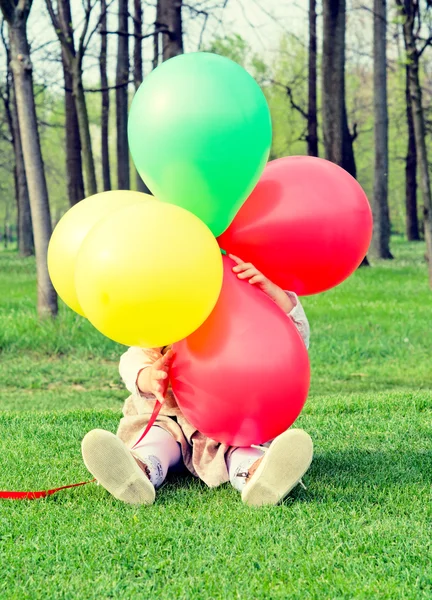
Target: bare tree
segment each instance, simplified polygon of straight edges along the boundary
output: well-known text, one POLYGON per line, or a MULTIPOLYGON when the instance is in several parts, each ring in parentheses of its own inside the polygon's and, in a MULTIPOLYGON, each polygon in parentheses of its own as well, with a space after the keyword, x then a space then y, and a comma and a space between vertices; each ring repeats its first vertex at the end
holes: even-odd
POLYGON ((405 91, 406 103, 407 129, 408 133, 407 151, 405 169, 405 193, 406 215, 406 233, 408 241, 416 241, 420 240, 419 226, 417 204, 417 162, 416 147, 411 96, 409 89, 409 64, 406 67, 406 87, 405 91))
POLYGON ((15 96, 13 93, 13 76, 10 67, 10 50, 3 33, 3 25, 1 31, 1 35, 6 54, 7 66, 7 72, 4 90, 1 94, 4 106, 6 119, 9 131, 9 140, 13 148, 15 164, 14 169, 15 194, 17 207, 17 226, 18 248, 20 256, 26 257, 34 254, 34 243, 31 216, 29 196, 22 149, 21 138, 18 122, 17 109, 15 96))
POLYGON ((162 60, 164 61, 183 53, 182 5, 182 0, 157 0, 157 8, 158 14, 157 19, 159 28, 163 30, 160 34, 162 38, 162 60))
MULTIPOLYGON (((73 88, 73 75, 70 68, 70 62, 64 45, 62 45, 61 52, 65 90, 64 100, 65 104, 66 155, 66 172, 68 196, 71 207, 85 197, 82 167, 81 150, 81 141, 76 106, 72 92, 73 88)), ((69 0, 58 0, 58 18, 62 28, 67 34, 67 38, 70 44, 72 52, 75 53, 75 48, 72 24, 71 10, 69 0)))
POLYGON ((387 18, 386 11, 386 0, 374 0, 373 13, 373 24, 374 28, 373 43, 374 78, 374 122, 375 144, 375 169, 374 182, 373 207, 374 225, 372 243, 372 251, 375 256, 382 259, 392 259, 393 257, 390 251, 390 232, 391 234, 388 200, 388 121, 386 43, 387 18))
POLYGON ((316 22, 317 18, 316 7, 316 0, 309 0, 309 45, 308 68, 308 108, 307 119, 308 129, 307 134, 308 156, 318 156, 318 133, 317 110, 317 39, 316 22))
POLYGON ((48 195, 37 123, 33 89, 32 66, 27 35, 27 22, 32 4, 32 0, 0 0, 0 7, 8 24, 10 45, 11 67, 13 74, 14 89, 16 100, 18 119, 26 175, 29 194, 35 246, 38 292, 38 312, 40 316, 53 316, 57 314, 57 296, 50 280, 47 265, 47 250, 51 232, 51 224, 48 195))
POLYGON ((424 226, 428 260, 429 282, 432 288, 432 208, 431 187, 428 166, 428 158, 427 154, 425 120, 422 102, 422 92, 419 77, 419 61, 424 48, 431 43, 431 35, 422 48, 418 48, 416 39, 415 28, 420 30, 419 21, 421 17, 419 0, 396 0, 396 4, 403 19, 403 33, 409 71, 409 88, 413 112, 413 119, 417 156, 420 172, 420 186, 422 191, 423 205, 424 226))
MULTIPOLYGON (((134 23, 134 53, 133 74, 135 91, 137 90, 143 81, 143 70, 142 47, 142 39, 143 13, 141 4, 141 0, 134 0, 134 15, 133 19, 134 23)), ((137 190, 145 193, 149 193, 149 190, 137 171, 136 172, 136 184, 137 190)), ((142 143, 146 143, 144 139, 142 143)))
POLYGON ((161 8, 161 4, 160 0, 157 0, 156 9, 156 19, 154 24, 153 43, 153 57, 152 66, 154 70, 159 64, 160 54, 159 34, 160 30, 161 8))
POLYGON ((101 122, 101 145, 102 165, 103 189, 106 191, 111 189, 111 179, 109 153, 109 107, 110 103, 107 70, 107 5, 106 0, 101 0, 100 34, 101 38, 100 53, 99 60, 102 95, 101 122))
POLYGON ((3 234, 0 233, 0 241, 3 236, 2 243, 3 241, 3 246, 5 250, 8 248, 12 241, 12 236, 10 218, 10 203, 8 199, 5 204, 5 210, 3 226, 3 234))
MULTIPOLYGON (((322 68, 322 114, 325 157, 343 168, 356 178, 356 167, 353 144, 357 135, 356 124, 354 124, 353 133, 349 131, 345 95, 345 42, 346 20, 346 5, 345 0, 323 0, 323 45, 322 68)), ((367 266, 370 264, 365 256, 360 266, 367 266)))
POLYGON ((322 69, 322 94, 323 132, 326 158, 340 165, 343 161, 343 113, 345 102, 345 81, 344 77, 345 61, 345 0, 323 0, 323 46, 322 69))
POLYGON ((143 12, 141 4, 141 0, 133 0, 134 2, 133 26, 134 42, 134 46, 133 55, 134 59, 133 66, 133 77, 135 90, 138 89, 143 80, 143 70, 142 47, 142 39, 143 31, 142 33, 143 21, 143 12))
POLYGON ((117 136, 117 179, 118 189, 129 189, 130 185, 129 162, 129 153, 127 135, 128 101, 129 64, 128 47, 128 0, 119 0, 118 5, 118 48, 116 78, 116 114, 117 136))
POLYGON ((322 112, 325 153, 327 159, 341 166, 356 178, 356 168, 353 147, 353 142, 357 135, 355 125, 353 133, 349 132, 345 98, 345 50, 346 8, 345 0, 323 0, 323 46, 322 69, 322 112))
POLYGON ((89 32, 90 15, 95 4, 88 0, 83 0, 84 12, 84 19, 77 49, 75 49, 74 38, 69 34, 74 31, 72 22, 65 24, 60 17, 61 11, 60 7, 68 3, 70 9, 70 0, 58 0, 57 4, 58 10, 56 14, 52 0, 46 0, 47 8, 56 33, 64 51, 64 56, 72 77, 72 91, 77 113, 82 155, 86 182, 86 191, 88 196, 97 193, 97 185, 88 114, 83 84, 83 59, 90 40, 95 30, 89 32))
POLYGON ((11 133, 13 142, 15 159, 15 179, 17 206, 17 221, 18 249, 20 256, 24 257, 34 255, 34 241, 29 192, 27 183, 21 137, 18 120, 16 97, 14 93, 11 109, 11 133))

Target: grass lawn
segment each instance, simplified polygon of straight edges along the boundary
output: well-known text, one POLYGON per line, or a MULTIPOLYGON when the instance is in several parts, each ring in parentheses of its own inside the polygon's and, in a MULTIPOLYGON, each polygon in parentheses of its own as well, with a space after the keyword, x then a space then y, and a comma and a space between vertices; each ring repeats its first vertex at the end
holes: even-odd
MULTIPOLYGON (((287 599, 432 599, 432 535, 432 367, 432 292, 428 289, 423 244, 409 244, 393 239, 395 261, 361 270, 336 290, 303 300, 311 323, 312 386, 309 400, 297 423, 314 437, 316 457, 306 478, 307 491, 297 489, 281 506, 258 509, 246 508, 230 485, 211 490, 199 481, 188 477, 171 478, 159 493, 154 507, 133 507, 118 502, 94 484, 61 492, 47 499, 35 501, 0 501, 0 599, 99 599, 287 599)), ((0 255, 0 489, 43 489, 89 479, 80 455, 80 440, 90 428, 100 427, 115 431, 125 395, 116 367, 123 347, 103 338, 84 320, 63 307, 57 321, 40 323, 35 314, 34 262, 3 251, 0 255)))

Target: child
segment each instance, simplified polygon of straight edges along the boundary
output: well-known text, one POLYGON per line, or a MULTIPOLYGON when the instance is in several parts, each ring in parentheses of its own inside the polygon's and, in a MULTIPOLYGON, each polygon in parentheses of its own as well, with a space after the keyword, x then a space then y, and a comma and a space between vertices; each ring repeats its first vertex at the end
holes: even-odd
MULTIPOLYGON (((313 448, 311 437, 301 429, 291 429, 281 434, 265 447, 231 447, 208 438, 195 429, 183 416, 168 385, 170 367, 174 352, 170 348, 148 349, 132 347, 120 358, 120 374, 131 396, 126 400, 117 436, 107 431, 97 429, 89 432, 83 439, 82 450, 85 465, 103 487, 117 498, 131 504, 152 504, 155 499, 155 490, 161 486, 169 469, 183 462, 189 471, 212 488, 229 481, 241 493, 243 502, 250 505, 274 505, 281 501, 298 484, 312 462, 313 448), (164 403, 155 423, 141 442, 133 447, 149 420, 153 410, 155 398, 164 403)), ((284 291, 268 279, 252 265, 230 254, 236 265, 233 269, 239 279, 248 280, 250 284, 256 285, 278 305, 296 325, 307 347, 309 343, 309 325, 303 309, 294 293, 284 291)))

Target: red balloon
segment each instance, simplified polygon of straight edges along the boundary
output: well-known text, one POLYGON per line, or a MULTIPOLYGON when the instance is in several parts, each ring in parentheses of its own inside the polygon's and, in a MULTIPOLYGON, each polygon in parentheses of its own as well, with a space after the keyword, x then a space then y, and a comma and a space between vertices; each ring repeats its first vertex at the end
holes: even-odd
POLYGON ((372 214, 366 195, 357 181, 343 169, 327 160, 305 156, 298 156, 279 159, 268 163, 258 184, 238 213, 228 230, 218 238, 221 248, 252 263, 268 277, 284 289, 294 291, 301 295, 313 294, 327 290, 339 284, 355 271, 367 253, 372 234, 372 214))
POLYGON ((291 319, 269 298, 260 290, 245 281, 240 281, 232 271, 234 263, 224 256, 224 277, 221 295, 215 308, 205 323, 186 339, 174 344, 174 357, 171 372, 172 387, 180 408, 185 416, 200 432, 217 441, 236 446, 248 446, 269 441, 287 429, 299 415, 307 397, 310 377, 310 370, 307 350, 301 337, 291 319))

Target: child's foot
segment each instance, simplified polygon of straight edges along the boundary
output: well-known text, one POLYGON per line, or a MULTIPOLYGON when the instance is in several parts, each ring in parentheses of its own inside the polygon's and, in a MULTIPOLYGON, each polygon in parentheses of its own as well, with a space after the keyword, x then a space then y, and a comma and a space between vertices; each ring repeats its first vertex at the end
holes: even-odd
POLYGON ((155 499, 155 489, 144 471, 145 464, 142 469, 129 450, 119 438, 110 432, 104 430, 96 429, 86 434, 82 442, 82 453, 84 462, 87 468, 102 486, 116 498, 130 504, 152 504, 155 499))
POLYGON ((242 501, 250 506, 275 505, 284 499, 299 482, 310 466, 313 455, 313 444, 309 435, 300 428, 287 431, 275 438, 263 456, 256 461, 249 469, 247 476, 247 482, 242 492, 242 501))

